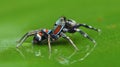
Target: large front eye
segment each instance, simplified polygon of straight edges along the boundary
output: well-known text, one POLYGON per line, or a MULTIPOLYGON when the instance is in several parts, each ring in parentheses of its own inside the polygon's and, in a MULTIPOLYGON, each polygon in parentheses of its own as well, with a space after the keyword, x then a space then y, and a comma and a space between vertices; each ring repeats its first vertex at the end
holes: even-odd
POLYGON ((55 27, 57 24, 54 24, 55 27))
POLYGON ((33 39, 33 43, 36 44, 40 42, 42 38, 41 37, 39 34, 36 34, 33 39))
POLYGON ((41 37, 38 33, 37 36, 38 41, 41 41, 41 37))

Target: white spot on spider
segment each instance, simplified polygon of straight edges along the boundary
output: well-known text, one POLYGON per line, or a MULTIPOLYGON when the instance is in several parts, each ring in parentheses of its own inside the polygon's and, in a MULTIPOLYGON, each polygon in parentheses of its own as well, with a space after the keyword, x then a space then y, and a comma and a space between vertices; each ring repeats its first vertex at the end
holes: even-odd
POLYGON ((85 25, 87 24, 82 24, 85 25))
POLYGON ((64 27, 63 31, 66 32, 69 30, 65 28, 64 27))
POLYGON ((39 37, 39 41, 41 41, 41 37, 38 33, 37 36, 39 37))
POLYGON ((73 20, 67 22, 72 26, 75 26, 76 24, 77 23, 73 20))
POLYGON ((80 29, 75 29, 76 31, 80 31, 80 29))
POLYGON ((96 44, 96 42, 97 41, 93 40, 93 43, 96 44))
POLYGON ((43 29, 43 31, 46 31, 46 29, 43 29))
POLYGON ((85 34, 84 33, 84 37, 87 37, 89 35, 85 34))
POLYGON ((98 28, 98 32, 101 32, 100 28, 99 30, 98 28))
POLYGON ((89 28, 92 28, 92 26, 89 26, 89 28))

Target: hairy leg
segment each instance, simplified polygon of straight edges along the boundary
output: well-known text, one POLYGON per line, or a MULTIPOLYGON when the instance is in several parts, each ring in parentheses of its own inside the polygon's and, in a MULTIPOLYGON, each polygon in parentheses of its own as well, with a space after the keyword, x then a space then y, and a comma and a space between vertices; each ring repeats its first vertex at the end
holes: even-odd
POLYGON ((50 35, 48 33, 48 43, 49 51, 51 54, 51 50, 50 39, 50 35))
POLYGON ((74 29, 81 34, 83 36, 91 41, 95 44, 96 44, 96 41, 93 39, 86 33, 79 29, 74 29))
POLYGON ((32 36, 38 32, 39 31, 41 30, 35 30, 33 31, 27 32, 18 42, 17 46, 15 47, 17 47, 21 46, 24 41, 30 36, 32 36))
POLYGON ((75 49, 78 50, 77 46, 76 46, 70 38, 70 37, 67 36, 63 33, 62 32, 62 37, 70 42, 75 49))
POLYGON ((75 26, 79 27, 82 26, 87 28, 90 29, 94 30, 95 31, 100 32, 101 30, 91 26, 86 24, 78 24, 75 26))

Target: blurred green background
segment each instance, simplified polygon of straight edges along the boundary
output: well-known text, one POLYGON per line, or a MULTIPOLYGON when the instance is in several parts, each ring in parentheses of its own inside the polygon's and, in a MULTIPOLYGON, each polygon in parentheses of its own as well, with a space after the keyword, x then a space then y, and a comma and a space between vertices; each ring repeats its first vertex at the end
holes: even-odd
POLYGON ((118 0, 0 0, 0 67, 29 67, 39 66, 43 67, 62 67, 66 66, 71 67, 75 66, 76 67, 120 67, 120 38, 120 1, 118 0), (70 58, 71 54, 75 52, 73 48, 68 42, 61 38, 61 39, 54 43, 52 43, 52 51, 53 51, 50 59, 49 59, 47 43, 43 43, 46 45, 36 46, 35 45, 32 49, 31 43, 32 37, 30 38, 23 44, 26 47, 20 47, 18 51, 15 47, 16 45, 16 41, 20 39, 22 35, 31 30, 33 30, 41 28, 45 28, 49 29, 53 28, 53 25, 55 22, 60 16, 65 16, 68 18, 74 19, 75 20, 79 23, 85 23, 101 29, 102 31, 100 35, 96 32, 83 28, 80 29, 82 29, 86 32, 93 38, 97 41, 97 46, 91 54, 86 58, 82 61, 76 61, 81 58, 85 55, 86 51, 88 52, 92 46, 93 44, 88 40, 83 37, 78 33, 72 34, 67 34, 73 40, 80 50, 80 51, 76 53, 70 58), (77 62, 73 63, 71 63, 75 61, 77 62))

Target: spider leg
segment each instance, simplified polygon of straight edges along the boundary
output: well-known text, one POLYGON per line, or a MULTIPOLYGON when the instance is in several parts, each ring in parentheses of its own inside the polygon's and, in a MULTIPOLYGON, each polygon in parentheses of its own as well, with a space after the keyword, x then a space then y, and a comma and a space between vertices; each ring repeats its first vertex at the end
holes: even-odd
POLYGON ((93 27, 89 25, 85 24, 77 24, 77 28, 78 27, 82 26, 85 27, 89 29, 91 29, 95 31, 100 32, 101 30, 93 27))
POLYGON ((75 49, 78 50, 79 50, 77 47, 70 38, 71 37, 69 37, 63 33, 62 32, 62 37, 70 42, 75 49))
POLYGON ((24 41, 30 36, 32 36, 40 30, 35 30, 33 31, 27 32, 18 42, 17 46, 15 47, 17 47, 21 46, 24 41))
POLYGON ((88 34, 79 29, 74 29, 81 34, 83 36, 91 41, 95 44, 96 44, 96 41, 90 37, 89 36, 88 34))
POLYGON ((50 39, 50 35, 48 33, 48 43, 49 51, 51 54, 51 48, 50 39))
POLYGON ((24 34, 19 41, 16 42, 19 43, 28 35, 28 34, 28 32, 24 34))

